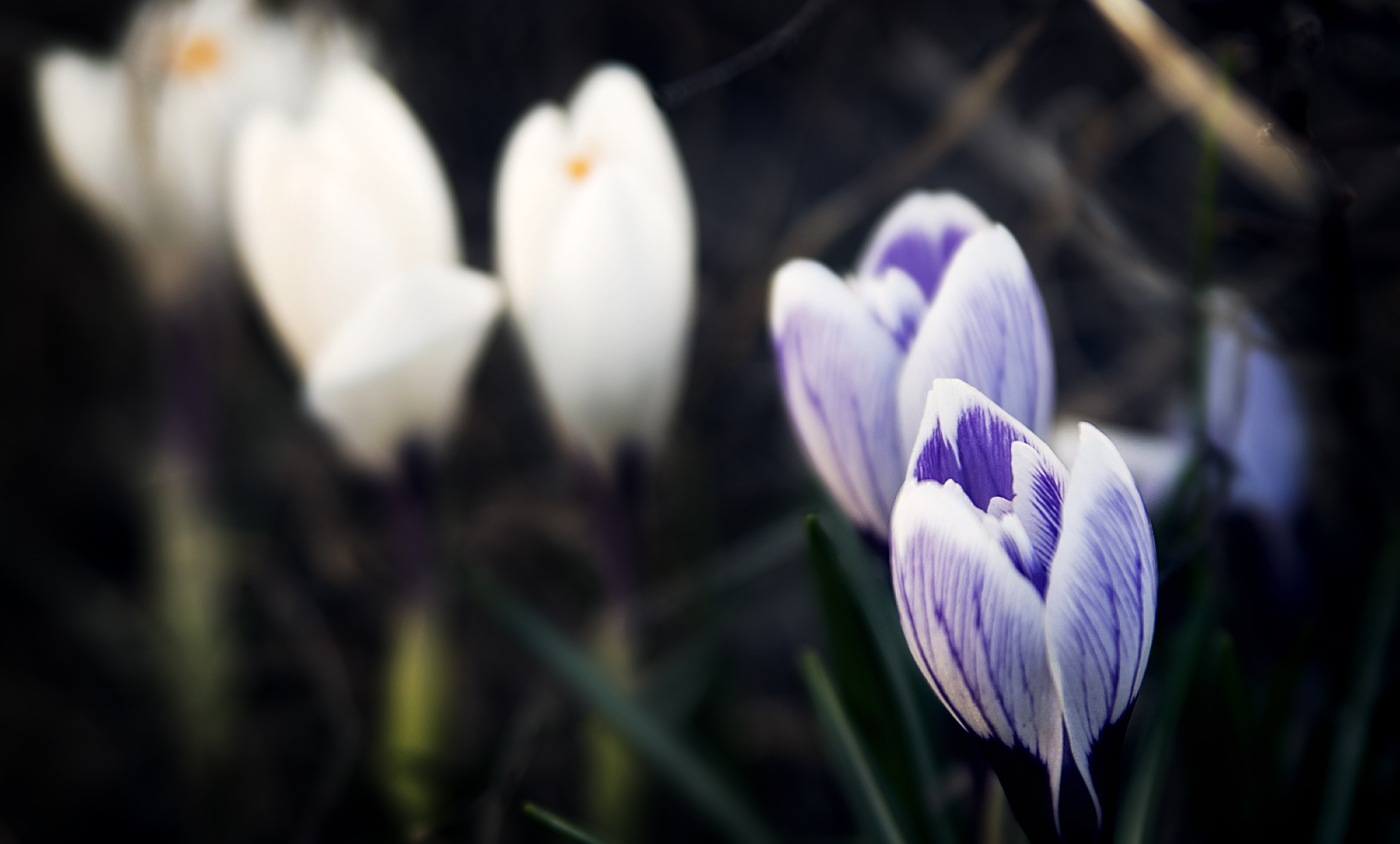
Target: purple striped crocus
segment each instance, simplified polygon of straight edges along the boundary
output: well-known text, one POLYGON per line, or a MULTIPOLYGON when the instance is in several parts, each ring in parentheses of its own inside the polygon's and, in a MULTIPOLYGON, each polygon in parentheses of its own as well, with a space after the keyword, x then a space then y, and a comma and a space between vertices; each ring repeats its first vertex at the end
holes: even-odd
POLYGON ((1013 236, 959 194, 918 192, 905 197, 879 224, 850 279, 844 281, 820 263, 803 259, 790 261, 775 273, 770 296, 770 325, 783 391, 794 426, 812 464, 842 508, 861 530, 876 540, 887 540, 890 514, 918 428, 926 394, 936 376, 965 379, 1027 425, 1042 431, 1049 425, 1054 393, 1052 347, 1044 307, 1030 270, 1013 236))
POLYGON ((906 640, 927 681, 960 724, 982 742, 1021 824, 1034 841, 1092 842, 1111 835, 1120 741, 1141 684, 1153 637, 1157 591, 1156 555, 1146 509, 1123 460, 1108 438, 1087 422, 1080 425, 1080 447, 1072 472, 1027 428, 977 390, 960 380, 935 380, 890 522, 892 579, 906 640))

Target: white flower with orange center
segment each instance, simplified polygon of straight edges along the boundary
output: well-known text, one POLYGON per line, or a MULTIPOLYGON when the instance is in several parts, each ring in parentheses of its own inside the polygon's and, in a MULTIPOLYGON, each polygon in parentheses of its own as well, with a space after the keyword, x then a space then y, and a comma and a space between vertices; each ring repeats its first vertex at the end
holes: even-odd
POLYGON ((224 191, 229 141, 240 121, 255 107, 270 106, 296 113, 304 108, 310 91, 329 66, 361 51, 353 36, 342 27, 306 16, 277 19, 260 14, 249 0, 196 0, 145 5, 133 18, 116 58, 100 59, 62 48, 41 57, 36 74, 36 91, 43 130, 57 169, 68 186, 135 247, 149 279, 164 295, 197 263, 224 241, 224 191))
POLYGON ((499 172, 496 195, 496 254, 513 312, 556 426, 564 441, 609 469, 620 446, 630 442, 653 451, 660 445, 678 397, 694 297, 695 237, 691 198, 676 147, 644 81, 632 70, 612 64, 595 70, 582 83, 565 108, 545 103, 531 110, 514 129, 499 172))

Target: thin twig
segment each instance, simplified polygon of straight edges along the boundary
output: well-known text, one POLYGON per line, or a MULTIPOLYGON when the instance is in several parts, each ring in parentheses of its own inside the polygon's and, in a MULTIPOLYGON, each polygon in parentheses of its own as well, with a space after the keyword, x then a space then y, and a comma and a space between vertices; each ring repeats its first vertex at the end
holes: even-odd
POLYGON ((1042 29, 1043 15, 1023 27, 999 50, 986 61, 975 77, 962 87, 940 120, 934 123, 924 135, 893 160, 877 165, 821 202, 795 221, 777 247, 774 263, 796 256, 817 254, 878 206, 912 184, 948 152, 978 123, 1019 64, 1028 47, 1042 29))
POLYGON ((699 94, 725 84, 773 56, 793 43, 802 33, 834 0, 809 0, 782 26, 751 46, 715 65, 666 85, 656 97, 661 107, 670 109, 699 94))

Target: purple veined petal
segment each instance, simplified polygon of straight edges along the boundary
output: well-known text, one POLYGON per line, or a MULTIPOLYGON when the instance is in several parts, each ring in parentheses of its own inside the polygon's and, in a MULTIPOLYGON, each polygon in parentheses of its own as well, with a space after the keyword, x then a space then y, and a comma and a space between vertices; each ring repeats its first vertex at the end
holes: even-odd
POLYGON ((905 640, 928 683, 963 727, 983 739, 996 741, 1010 749, 1021 746, 1046 765, 1053 799, 1057 804, 1063 751, 1061 704, 1048 663, 1044 634, 1044 604, 1032 584, 1017 571, 999 539, 993 517, 979 511, 955 483, 908 481, 896 501, 891 524, 891 565, 893 584, 905 640))
POLYGON ((880 276, 856 276, 850 283, 853 290, 875 318, 893 338, 902 352, 906 351, 916 334, 923 316, 927 309, 927 304, 916 282, 904 271, 896 267, 887 268, 880 276))
POLYGON ((967 382, 1032 430, 1048 432, 1054 400, 1054 364, 1046 312, 1032 274, 1013 236, 1003 227, 995 225, 968 238, 953 259, 912 344, 899 379, 898 402, 902 441, 911 448, 922 417, 926 393, 935 378, 956 378, 967 382))
POLYGON ((770 325, 783 392, 798 436, 817 472, 848 516, 861 528, 880 538, 888 537, 889 513, 903 477, 905 454, 900 448, 893 392, 903 351, 850 287, 819 263, 800 259, 787 263, 775 275, 770 298, 770 325))
POLYGON ((1155 547, 1146 511, 1126 464, 1108 438, 1092 426, 1082 422, 1080 429, 1081 444, 1064 498, 1062 528, 1045 599, 1045 624, 1050 666, 1064 706, 1065 729, 1073 761, 1089 790, 1101 823, 1103 810, 1091 776, 1090 760, 1096 742, 1105 728, 1121 719, 1140 688, 1151 647, 1156 614, 1157 580, 1155 547))
POLYGON ((938 289, 948 264, 964 240, 970 235, 988 226, 990 222, 977 206, 956 192, 932 193, 919 191, 908 194, 887 213, 878 225, 863 252, 857 268, 857 276, 880 277, 888 267, 896 267, 908 274, 919 286, 926 300, 931 300, 938 289))
POLYGON ((1059 538, 1061 506, 1067 474, 1057 456, 1027 428, 967 383, 954 379, 936 379, 927 396, 925 413, 906 474, 907 482, 955 482, 975 507, 997 517, 1009 512, 1015 515, 1027 538, 1030 554, 1008 553, 1015 566, 1043 597, 1050 565, 1059 538))

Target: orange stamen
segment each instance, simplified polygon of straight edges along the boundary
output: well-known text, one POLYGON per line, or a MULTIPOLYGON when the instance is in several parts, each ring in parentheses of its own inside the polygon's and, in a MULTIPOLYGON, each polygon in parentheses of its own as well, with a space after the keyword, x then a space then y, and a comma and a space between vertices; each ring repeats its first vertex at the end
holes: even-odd
POLYGON ((592 157, 588 155, 575 155, 566 160, 566 171, 569 177, 574 181, 581 181, 587 177, 591 170, 593 164, 592 157))
POLYGON ((177 47, 172 62, 172 69, 175 74, 187 78, 200 76, 214 70, 221 64, 223 57, 221 47, 217 39, 208 35, 197 35, 186 39, 177 47))

